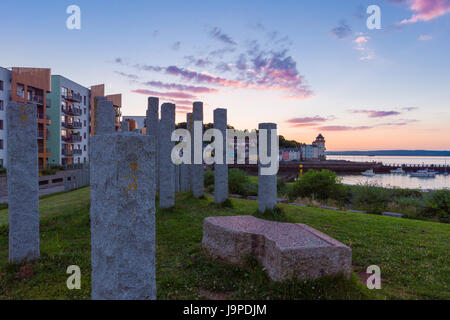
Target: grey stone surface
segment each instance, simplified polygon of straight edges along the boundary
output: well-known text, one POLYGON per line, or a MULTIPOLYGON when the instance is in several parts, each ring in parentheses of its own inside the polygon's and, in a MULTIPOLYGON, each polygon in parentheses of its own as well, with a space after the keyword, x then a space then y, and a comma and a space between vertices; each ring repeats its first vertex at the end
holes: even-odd
POLYGON ((7 161, 8 165, 7 172, 9 227, 9 261, 12 263, 20 263, 24 261, 30 261, 39 258, 40 254, 39 241, 39 210, 38 157, 37 134, 38 127, 36 114, 37 106, 32 104, 27 104, 10 102, 6 109, 7 141, 9 141, 7 151, 7 161))
POLYGON ((174 146, 174 142, 171 139, 171 135, 175 128, 175 105, 170 103, 164 103, 161 107, 161 119, 159 125, 160 132, 159 133, 159 151, 160 155, 159 172, 160 186, 159 205, 162 208, 169 208, 175 206, 175 167, 171 158, 171 152, 174 146))
POLYGON ((95 134, 107 134, 115 132, 115 113, 114 108, 112 102, 105 99, 97 99, 97 107, 95 111, 95 128, 94 130, 95 134))
POLYGON ((91 218, 92 270, 92 299, 132 300, 149 299, 156 299, 155 260, 155 192, 154 187, 156 155, 156 142, 154 137, 132 133, 119 133, 103 135, 96 135, 92 137, 90 162, 91 204, 90 214, 91 218))
MULTIPOLYGON (((180 180, 181 187, 181 191, 186 192, 192 191, 191 190, 191 182, 190 173, 192 166, 193 165, 189 164, 182 163, 181 165, 180 180)), ((192 137, 191 123, 192 121, 192 113, 187 113, 186 118, 187 129, 190 133, 192 137)), ((191 162, 192 164, 192 153, 191 155, 191 162)), ((191 152, 192 150, 192 143, 191 145, 191 152)))
POLYGON ((175 184, 175 192, 180 192, 180 164, 176 165, 175 166, 175 174, 174 178, 175 184))
MULTIPOLYGON (((261 213, 267 210, 273 210, 277 203, 277 175, 261 175, 261 168, 270 165, 262 165, 258 159, 258 209, 261 213)), ((268 156, 270 156, 271 142, 270 135, 271 137, 271 131, 277 129, 277 125, 274 123, 260 123, 258 127, 260 131, 262 129, 267 129, 267 150, 268 156)))
POLYGON ((130 131, 129 126, 129 122, 127 121, 121 121, 121 132, 128 132, 130 131))
POLYGON ((263 220, 250 216, 236 216, 228 217, 223 216, 219 217, 209 217, 204 220, 202 246, 206 252, 212 256, 234 264, 243 264, 249 255, 257 258, 267 271, 270 278, 275 281, 281 281, 294 278, 299 279, 315 279, 327 275, 333 275, 341 273, 349 277, 351 273, 351 249, 338 241, 304 224, 285 223, 263 220))
MULTIPOLYGON (((159 98, 155 97, 148 97, 148 106, 146 114, 146 134, 154 137, 156 141, 159 141, 159 98)), ((155 169, 156 175, 155 186, 156 190, 159 190, 159 164, 160 162, 159 143, 157 143, 156 150, 156 164, 155 169)))
POLYGON ((64 192, 69 192, 71 190, 70 187, 70 182, 68 178, 70 177, 68 176, 64 176, 64 192))
MULTIPOLYGON (((203 129, 201 126, 201 135, 195 139, 195 137, 192 137, 193 142, 192 145, 194 150, 202 150, 201 154, 201 164, 192 164, 191 169, 191 174, 192 192, 194 197, 199 198, 203 196, 204 190, 204 180, 203 155, 203 129)), ((194 122, 198 122, 200 121, 203 125, 203 102, 194 102, 193 106, 193 110, 192 117, 194 122)), ((195 155, 194 158, 195 161, 195 155)))
POLYGON ((218 130, 222 133, 223 137, 223 145, 222 160, 222 164, 214 163, 214 197, 215 203, 223 203, 228 197, 228 166, 226 163, 226 140, 227 118, 227 110, 222 108, 214 109, 214 128, 218 130))

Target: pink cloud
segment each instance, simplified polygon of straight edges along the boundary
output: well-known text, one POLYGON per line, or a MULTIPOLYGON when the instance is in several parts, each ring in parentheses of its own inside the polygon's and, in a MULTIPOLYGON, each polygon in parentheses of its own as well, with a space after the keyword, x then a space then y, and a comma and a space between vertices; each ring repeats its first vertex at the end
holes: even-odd
POLYGON ((190 94, 181 92, 159 92, 143 89, 135 89, 137 90, 132 90, 131 92, 145 95, 156 96, 163 98, 174 99, 178 98, 185 99, 195 99, 196 97, 190 94))
POLYGON ((160 81, 149 81, 142 83, 145 85, 151 87, 163 88, 164 89, 173 90, 186 91, 194 93, 217 93, 218 91, 217 89, 213 88, 186 85, 173 83, 164 83, 160 81))
POLYGON ((446 14, 450 12, 450 0, 409 0, 410 5, 410 9, 415 12, 411 18, 401 21, 400 24, 415 23, 421 21, 429 21, 439 17, 446 14))
POLYGON ((328 131, 344 131, 359 130, 363 130, 370 129, 373 127, 369 126, 358 126, 354 127, 350 126, 334 125, 330 125, 332 126, 324 126, 318 127, 319 130, 328 131))
POLYGON ((432 38, 432 36, 428 35, 423 35, 419 36, 418 40, 423 41, 431 40, 432 38))
POLYGON ((369 118, 379 118, 383 117, 400 115, 401 113, 401 112, 390 110, 391 111, 373 110, 352 110, 349 112, 356 113, 365 113, 367 114, 369 118))

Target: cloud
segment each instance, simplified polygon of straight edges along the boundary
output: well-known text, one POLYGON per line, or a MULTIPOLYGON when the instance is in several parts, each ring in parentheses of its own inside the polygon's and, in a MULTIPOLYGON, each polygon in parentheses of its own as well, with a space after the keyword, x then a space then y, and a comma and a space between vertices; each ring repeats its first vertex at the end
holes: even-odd
POLYGON ((177 41, 171 45, 171 49, 177 51, 180 49, 181 43, 180 41, 177 41))
POLYGON ((181 92, 161 92, 153 91, 145 89, 135 89, 137 90, 132 90, 131 92, 139 94, 154 96, 157 96, 163 98, 172 98, 177 99, 175 98, 188 99, 194 99, 197 97, 195 96, 187 93, 181 92))
POLYGON ((185 56, 184 58, 189 61, 188 62, 189 65, 193 65, 197 67, 204 67, 208 66, 212 64, 212 62, 207 59, 203 58, 197 58, 191 55, 189 56, 185 56))
POLYGON ((402 113, 397 111, 392 110, 388 111, 370 110, 350 110, 350 112, 355 113, 363 113, 367 114, 369 118, 379 118, 383 117, 400 115, 402 113))
POLYGON ((411 111, 417 110, 420 108, 414 107, 405 107, 403 108, 402 109, 402 110, 411 111))
POLYGON ((152 33, 152 37, 155 38, 159 35, 159 30, 154 30, 152 33))
POLYGON ((431 40, 432 38, 432 36, 430 35, 420 35, 418 39, 418 40, 423 41, 431 40))
POLYGON ((400 22, 400 24, 406 24, 415 23, 421 21, 427 22, 437 18, 446 14, 450 12, 450 0, 411 0, 406 2, 409 4, 409 9, 415 12, 409 19, 405 19, 400 22))
POLYGON ((316 128, 323 131, 347 131, 360 130, 364 130, 374 128, 371 126, 350 126, 336 125, 333 125, 329 126, 323 126, 316 128))
POLYGON ((131 80, 136 80, 140 77, 139 76, 134 74, 130 74, 118 71, 114 71, 115 73, 131 80))
POLYGON ((217 27, 214 27, 209 30, 209 35, 215 39, 230 45, 236 45, 237 43, 228 35, 224 33, 223 33, 221 29, 217 27))
POLYGON ((327 121, 328 119, 324 117, 316 116, 312 117, 306 117, 292 118, 286 121, 287 123, 298 124, 314 123, 327 121))
POLYGON ((330 32, 338 38, 341 39, 343 39, 351 35, 352 33, 351 27, 349 26, 345 20, 341 20, 338 25, 337 27, 333 28, 330 32))
POLYGON ((152 87, 161 88, 169 90, 174 90, 185 91, 195 93, 217 93, 218 91, 217 89, 200 86, 196 86, 186 85, 174 83, 166 83, 159 81, 146 81, 148 82, 143 82, 144 85, 152 87))

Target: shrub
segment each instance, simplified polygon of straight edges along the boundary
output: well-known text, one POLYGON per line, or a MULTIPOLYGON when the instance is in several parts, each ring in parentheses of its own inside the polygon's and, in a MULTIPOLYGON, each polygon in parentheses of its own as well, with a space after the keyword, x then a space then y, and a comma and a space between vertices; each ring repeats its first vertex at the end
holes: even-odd
POLYGON ((267 220, 285 222, 289 221, 283 208, 277 206, 272 210, 268 209, 264 212, 259 212, 257 209, 254 213, 253 216, 263 219, 267 220))
POLYGON ((238 169, 230 169, 228 175, 229 188, 229 192, 233 194, 237 194, 246 195, 246 189, 248 184, 250 184, 250 181, 248 177, 245 172, 238 169))
POLYGON ((8 169, 5 168, 0 168, 0 173, 1 175, 6 174, 6 170, 8 169))
POLYGON ((380 214, 386 210, 388 206, 390 199, 390 194, 389 190, 380 187, 374 184, 366 183, 361 185, 360 184, 357 188, 353 188, 354 192, 352 202, 354 206, 365 211, 369 213, 380 214))
POLYGON ((291 201, 299 197, 309 197, 314 199, 325 200, 329 198, 337 198, 337 200, 345 194, 344 190, 339 178, 334 171, 324 170, 319 171, 313 170, 308 170, 303 176, 294 183, 288 192, 288 196, 291 201))
POLYGON ((277 192, 279 195, 283 195, 286 194, 287 190, 288 189, 286 184, 284 180, 282 179, 277 179, 277 192))
POLYGON ((204 184, 205 188, 210 187, 208 186, 213 186, 214 188, 214 171, 210 169, 206 169, 204 173, 204 184))
POLYGON ((46 169, 42 169, 41 174, 44 175, 54 175, 58 170, 54 168, 44 168, 46 169))
POLYGON ((449 218, 450 211, 450 190, 437 190, 430 193, 428 197, 426 198, 425 203, 421 211, 421 215, 425 217, 433 217, 438 218, 441 222, 445 222, 450 223, 450 216, 449 218))
POLYGON ((422 198, 422 193, 420 190, 416 189, 405 189, 395 188, 393 189, 392 190, 392 197, 397 198, 422 198))

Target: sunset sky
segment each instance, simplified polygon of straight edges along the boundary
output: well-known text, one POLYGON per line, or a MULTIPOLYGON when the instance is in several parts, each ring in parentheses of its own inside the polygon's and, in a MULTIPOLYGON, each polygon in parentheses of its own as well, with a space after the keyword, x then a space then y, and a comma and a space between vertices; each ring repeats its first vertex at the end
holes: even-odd
POLYGON ((161 102, 175 102, 177 106, 177 120, 183 122, 194 101, 203 101, 205 105, 205 122, 212 122, 213 108, 227 107, 229 123, 240 129, 254 129, 261 122, 277 122, 280 135, 310 144, 319 132, 325 136, 328 150, 414 149, 450 150, 450 0, 320 1, 185 1, 20 1, 2 0, 0 5, 2 38, 0 49, 0 66, 50 67, 53 74, 60 74, 87 87, 105 82, 107 94, 123 93, 123 115, 145 115, 147 96, 159 96, 161 102), (67 8, 71 3, 81 7, 81 30, 66 29, 67 8), (374 3, 381 8, 381 30, 368 30, 366 8, 374 3))

